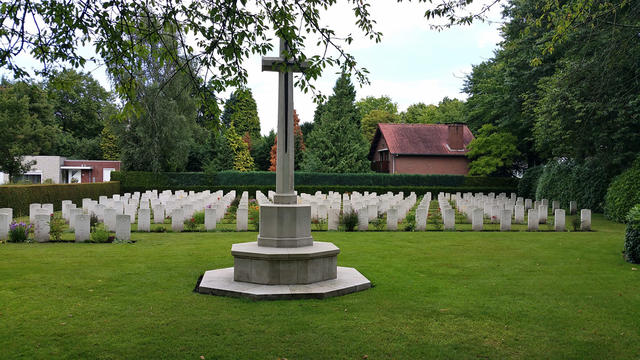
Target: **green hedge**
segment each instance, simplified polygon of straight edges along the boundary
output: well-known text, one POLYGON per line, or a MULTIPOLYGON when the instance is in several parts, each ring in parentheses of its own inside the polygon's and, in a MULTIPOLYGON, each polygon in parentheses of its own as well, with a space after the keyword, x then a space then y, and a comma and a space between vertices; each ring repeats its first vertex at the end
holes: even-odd
POLYGON ((605 215, 610 219, 619 222, 624 222, 628 213, 633 206, 640 203, 640 157, 633 163, 632 167, 621 174, 612 181, 607 191, 605 202, 605 215))
POLYGON ((91 198, 97 200, 99 196, 104 195, 109 196, 120 193, 120 183, 112 181, 113 182, 77 184, 49 184, 27 185, 6 185, 0 186, 0 208, 9 207, 14 209, 14 217, 29 215, 29 204, 34 203, 53 203, 55 210, 60 210, 62 200, 72 200, 75 204, 80 205, 83 198, 91 198))
MULTIPOLYGON (((422 193, 428 191, 445 191, 504 192, 508 193, 517 191, 518 179, 512 178, 470 177, 451 175, 411 175, 369 174, 336 174, 295 172, 295 187, 299 192, 332 191, 373 191, 380 192, 395 191, 413 191, 422 193)), ((264 191, 273 190, 275 185, 275 172, 241 172, 226 171, 211 174, 203 173, 160 173, 156 174, 147 172, 112 172, 112 180, 120 181, 122 192, 146 191, 150 189, 165 190, 172 190, 199 191, 210 189, 253 191, 258 190, 264 191)))
POLYGON ((640 264, 640 204, 634 207, 630 210, 626 220, 627 220, 627 225, 625 235, 624 252, 626 261, 636 264, 640 264))
POLYGON ((536 192, 536 199, 540 199, 557 200, 561 202, 561 206, 568 207, 569 201, 573 200, 577 201, 578 207, 590 209, 595 212, 601 212, 603 208, 605 195, 610 182, 610 178, 605 168, 596 159, 588 159, 581 163, 576 163, 572 161, 560 161, 553 160, 543 167, 544 169, 538 180, 536 192))

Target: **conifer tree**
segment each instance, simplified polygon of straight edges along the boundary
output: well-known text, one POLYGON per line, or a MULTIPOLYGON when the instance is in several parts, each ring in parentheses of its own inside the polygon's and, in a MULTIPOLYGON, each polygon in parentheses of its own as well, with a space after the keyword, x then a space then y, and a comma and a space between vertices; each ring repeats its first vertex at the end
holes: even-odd
POLYGON ((360 116, 355 104, 355 90, 348 75, 343 74, 336 82, 333 94, 321 108, 320 123, 315 124, 307 142, 307 149, 304 154, 302 170, 306 171, 339 173, 366 172, 371 168, 367 157, 369 146, 360 131, 360 116))
POLYGON ((260 123, 257 109, 257 105, 250 89, 246 88, 240 88, 235 91, 226 102, 223 114, 221 116, 221 122, 226 129, 231 125, 235 126, 235 131, 241 136, 247 133, 253 140, 260 138, 260 123))
POLYGON ((225 133, 225 136, 230 147, 233 153, 233 169, 239 171, 245 172, 254 170, 254 161, 250 154, 249 148, 247 144, 237 132, 234 126, 232 124, 225 133))

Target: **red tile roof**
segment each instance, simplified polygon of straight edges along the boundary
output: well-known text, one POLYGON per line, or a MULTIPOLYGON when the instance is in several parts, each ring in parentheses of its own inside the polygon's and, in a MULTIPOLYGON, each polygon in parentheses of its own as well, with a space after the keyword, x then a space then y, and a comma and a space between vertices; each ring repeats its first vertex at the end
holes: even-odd
POLYGON ((378 126, 371 148, 371 155, 375 151, 375 147, 381 136, 383 136, 386 142, 390 153, 395 154, 420 155, 465 155, 468 151, 467 146, 475 138, 466 125, 462 124, 463 136, 464 151, 453 151, 447 146, 448 138, 449 125, 445 124, 410 124, 380 123, 378 126))

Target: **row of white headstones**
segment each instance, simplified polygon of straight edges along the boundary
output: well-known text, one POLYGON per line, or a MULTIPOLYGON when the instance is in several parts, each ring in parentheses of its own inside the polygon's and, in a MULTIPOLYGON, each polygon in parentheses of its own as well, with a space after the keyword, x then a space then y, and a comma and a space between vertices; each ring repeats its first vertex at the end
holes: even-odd
MULTIPOLYGON (((76 241, 87 241, 90 236, 90 216, 95 215, 108 231, 114 232, 119 240, 130 240, 131 225, 137 221, 137 231, 146 232, 151 230, 152 213, 154 224, 163 224, 166 216, 170 216, 172 232, 183 231, 184 221, 191 218, 195 212, 204 211, 205 230, 214 230, 236 196, 236 192, 208 191, 199 192, 165 191, 150 190, 143 193, 127 193, 123 195, 101 196, 96 200, 86 198, 82 200, 82 207, 78 208, 69 200, 62 201, 62 215, 74 232, 76 241)), ((546 223, 549 209, 548 201, 544 199, 539 202, 521 198, 512 193, 508 198, 506 194, 439 193, 437 199, 445 230, 455 230, 455 208, 466 216, 475 231, 483 230, 486 217, 495 223, 500 223, 500 231, 510 231, 512 222, 518 224, 524 223, 526 210, 528 214, 528 231, 536 231, 540 223, 546 223)), ((338 230, 341 211, 345 213, 356 212, 358 219, 357 230, 364 231, 369 230, 369 224, 381 215, 386 215, 386 230, 395 231, 417 202, 417 195, 412 192, 406 198, 402 192, 395 194, 389 192, 382 195, 367 192, 346 194, 317 192, 312 195, 303 193, 298 196, 298 203, 311 205, 311 218, 326 221, 328 230, 338 230)), ((34 225, 35 240, 40 242, 49 241, 50 217, 54 209, 53 204, 30 204, 30 223, 34 225)), ((425 231, 432 195, 428 193, 421 198, 415 212, 416 230, 425 231)), ((248 230, 248 194, 245 190, 241 195, 236 214, 236 231, 248 230)), ((553 201, 551 206, 554 217, 554 230, 565 231, 565 210, 560 208, 559 202, 553 201)), ((13 212, 12 208, 2 208, 0 212, 0 239, 6 239, 13 212)), ((591 230, 591 210, 582 208, 580 226, 582 230, 591 230)), ((272 203, 275 193, 271 191, 266 196, 258 190, 255 197, 259 205, 272 203)), ((576 213, 576 202, 569 203, 569 213, 576 213)))

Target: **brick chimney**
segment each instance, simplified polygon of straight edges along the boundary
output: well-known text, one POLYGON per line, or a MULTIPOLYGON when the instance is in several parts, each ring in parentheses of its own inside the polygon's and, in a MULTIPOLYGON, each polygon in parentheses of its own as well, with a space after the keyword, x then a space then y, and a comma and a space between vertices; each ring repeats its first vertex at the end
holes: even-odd
POLYGON ((447 141, 448 145, 451 150, 456 150, 460 151, 464 150, 463 131, 463 124, 459 123, 455 123, 451 124, 448 124, 448 137, 447 141))

